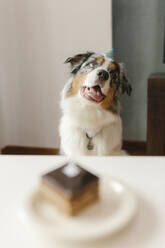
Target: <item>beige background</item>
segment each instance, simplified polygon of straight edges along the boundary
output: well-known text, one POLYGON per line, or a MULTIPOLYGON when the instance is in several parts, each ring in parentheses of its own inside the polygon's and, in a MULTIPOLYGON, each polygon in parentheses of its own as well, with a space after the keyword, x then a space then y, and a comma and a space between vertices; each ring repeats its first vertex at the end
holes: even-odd
POLYGON ((62 0, 0 0, 0 99, 0 147, 7 144, 40 146, 59 147, 58 126, 60 114, 59 107, 59 98, 60 92, 68 76, 68 72, 67 68, 63 63, 67 57, 78 52, 83 52, 87 50, 93 50, 99 52, 103 52, 112 47, 111 34, 111 0, 105 0, 102 1, 98 0, 68 0, 70 1, 62 0))

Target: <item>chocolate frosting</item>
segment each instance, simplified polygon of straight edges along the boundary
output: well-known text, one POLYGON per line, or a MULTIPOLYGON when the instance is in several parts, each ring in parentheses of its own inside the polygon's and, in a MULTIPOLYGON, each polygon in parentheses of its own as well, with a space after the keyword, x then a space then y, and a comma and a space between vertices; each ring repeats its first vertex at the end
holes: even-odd
POLYGON ((78 165, 76 165, 79 169, 79 173, 75 176, 74 177, 70 177, 65 174, 63 170, 68 164, 65 164, 65 165, 48 173, 43 175, 42 178, 45 182, 56 188, 56 187, 61 190, 70 197, 74 197, 76 195, 82 190, 89 184, 93 182, 97 182, 98 181, 98 177, 87 171, 78 165))

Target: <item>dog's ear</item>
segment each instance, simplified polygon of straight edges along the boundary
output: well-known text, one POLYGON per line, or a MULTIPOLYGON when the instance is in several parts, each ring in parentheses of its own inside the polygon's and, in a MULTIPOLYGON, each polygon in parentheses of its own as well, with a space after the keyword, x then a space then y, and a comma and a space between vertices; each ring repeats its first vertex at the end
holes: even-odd
POLYGON ((93 54, 95 53, 91 52, 85 52, 87 53, 79 54, 78 54, 72 57, 67 58, 65 62, 66 63, 70 63, 71 65, 71 73, 76 74, 79 70, 80 69, 82 64, 93 54))
POLYGON ((129 84, 128 79, 126 73, 125 67, 123 63, 119 63, 120 71, 120 81, 122 93, 124 94, 125 92, 130 96, 132 91, 132 87, 130 83, 129 84))

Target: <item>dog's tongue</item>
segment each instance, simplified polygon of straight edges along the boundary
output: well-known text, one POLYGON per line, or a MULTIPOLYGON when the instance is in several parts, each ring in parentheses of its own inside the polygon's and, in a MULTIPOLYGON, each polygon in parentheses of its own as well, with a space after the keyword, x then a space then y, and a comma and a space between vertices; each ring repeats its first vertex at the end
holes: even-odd
POLYGON ((100 89, 100 87, 96 86, 90 88, 90 92, 88 93, 90 93, 90 97, 96 101, 97 102, 99 102, 103 100, 103 95, 100 89))

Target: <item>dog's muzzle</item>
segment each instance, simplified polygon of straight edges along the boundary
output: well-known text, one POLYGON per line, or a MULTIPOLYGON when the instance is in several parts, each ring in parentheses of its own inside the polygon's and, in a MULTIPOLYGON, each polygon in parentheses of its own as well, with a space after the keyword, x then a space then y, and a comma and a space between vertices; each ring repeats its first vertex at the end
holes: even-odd
POLYGON ((94 101, 98 103, 104 100, 105 96, 102 92, 101 89, 102 88, 98 85, 94 85, 96 86, 90 87, 83 86, 81 89, 81 96, 82 96, 88 100, 90 100, 94 101))

